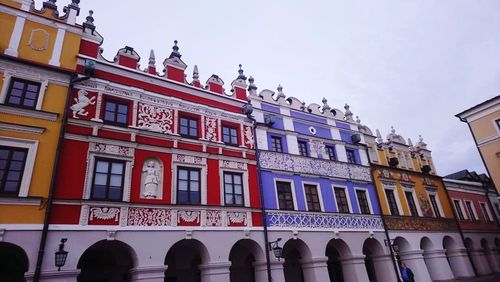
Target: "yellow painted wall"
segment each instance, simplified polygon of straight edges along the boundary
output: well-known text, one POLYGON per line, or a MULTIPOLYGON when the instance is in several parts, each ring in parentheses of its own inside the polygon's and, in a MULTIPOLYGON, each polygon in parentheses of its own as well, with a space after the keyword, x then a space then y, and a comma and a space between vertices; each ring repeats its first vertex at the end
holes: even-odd
POLYGON ((11 35, 15 25, 16 17, 14 16, 3 13, 0 13, 0 52, 3 53, 8 47, 10 40, 11 35))
POLYGON ((500 140, 496 140, 496 141, 491 143, 485 144, 480 146, 480 150, 486 164, 491 177, 497 189, 497 191, 500 195, 500 156, 496 156, 500 151, 500 140))
MULTIPOLYGON (((52 56, 52 52, 57 32, 56 28, 44 25, 30 21, 26 20, 18 51, 19 53, 19 57, 24 59, 33 61, 45 64, 47 64, 52 56), (47 49, 40 51, 35 50, 28 45, 32 31, 39 29, 46 31, 49 35, 47 49)), ((36 37, 39 41, 41 37, 36 37)), ((41 32, 37 34, 42 34, 41 32)))
POLYGON ((20 9, 22 5, 20 3, 10 0, 0 0, 0 4, 2 4, 15 8, 20 9))
POLYGON ((32 206, 24 205, 20 206, 12 205, 0 205, 0 224, 43 224, 44 220, 45 209, 41 209, 39 205, 32 206))
POLYGON ((66 31, 60 59, 61 67, 68 69, 76 69, 77 59, 77 55, 79 51, 80 44, 80 40, 81 36, 76 34, 72 33, 66 31))
POLYGON ((473 121, 469 123, 476 139, 478 143, 479 143, 485 139, 489 138, 498 134, 496 130, 495 120, 500 118, 500 110, 473 121))

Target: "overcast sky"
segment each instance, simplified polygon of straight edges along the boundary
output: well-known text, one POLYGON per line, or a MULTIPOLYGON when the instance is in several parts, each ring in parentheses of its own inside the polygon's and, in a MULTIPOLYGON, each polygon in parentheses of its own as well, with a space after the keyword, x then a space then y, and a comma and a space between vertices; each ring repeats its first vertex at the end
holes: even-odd
MULTIPOLYGON (((435 1, 311 1, 193 1, 125 0, 119 1, 81 0, 79 23, 83 22, 90 8, 94 11, 96 29, 104 38, 104 56, 112 60, 118 49, 127 45, 133 47, 141 57, 141 67, 146 67, 150 49, 154 49, 158 67, 170 53, 173 40, 178 40, 182 58, 188 66, 187 73, 190 81, 194 64, 198 65, 202 82, 206 81, 211 74, 218 74, 225 82, 225 89, 229 92, 231 82, 237 75, 237 65, 241 62, 247 76, 252 75, 260 91, 267 88, 275 91, 278 84, 282 84, 286 95, 296 97, 309 103, 321 103, 321 98, 326 97, 330 106, 340 108, 348 102, 355 116, 359 115, 363 123, 374 131, 378 127, 384 137, 388 134, 391 124, 406 140, 409 136, 415 143, 420 133, 432 151, 438 174, 445 175, 465 168, 481 172, 485 170, 466 124, 459 121, 454 115, 500 93, 500 1, 463 0, 435 1)), ((57 4, 61 7, 69 2, 60 0, 57 4)))

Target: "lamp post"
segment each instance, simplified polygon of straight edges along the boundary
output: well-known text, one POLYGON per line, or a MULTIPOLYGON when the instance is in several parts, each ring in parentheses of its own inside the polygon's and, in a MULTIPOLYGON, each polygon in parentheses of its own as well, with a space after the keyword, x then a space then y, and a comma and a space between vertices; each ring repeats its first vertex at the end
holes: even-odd
POLYGON ((61 267, 65 265, 66 257, 67 259, 68 252, 64 250, 64 245, 67 240, 68 239, 64 238, 62 240, 61 238, 61 243, 59 245, 59 250, 55 252, 55 266, 58 267, 58 271, 60 271, 61 267))
POLYGON ((283 240, 281 239, 283 238, 278 238, 277 240, 269 242, 269 246, 270 250, 272 250, 276 258, 277 258, 279 262, 282 257, 283 259, 283 247, 282 249, 279 245, 279 241, 283 240))

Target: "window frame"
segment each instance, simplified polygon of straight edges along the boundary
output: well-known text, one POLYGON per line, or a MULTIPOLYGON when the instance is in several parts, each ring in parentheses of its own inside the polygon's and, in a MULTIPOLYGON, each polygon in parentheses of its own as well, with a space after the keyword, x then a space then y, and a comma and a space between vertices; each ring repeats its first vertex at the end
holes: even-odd
MULTIPOLYGON (((6 161, 6 165, 3 176, 0 182, 0 195, 10 197, 14 196, 18 196, 21 188, 26 166, 27 158, 28 160, 29 149, 25 148, 19 147, 6 146, 0 145, 0 149, 8 150, 8 155, 6 161), (5 188, 8 176, 10 171, 16 171, 20 172, 20 174, 17 181, 16 190, 12 192, 5 191, 5 188), (12 160, 12 156, 15 151, 24 153, 24 157, 22 161, 22 167, 18 170, 13 170, 7 169, 11 167, 12 160)), ((19 161, 18 159, 13 161, 19 161)))
POLYGON ((271 151, 281 153, 283 153, 283 141, 281 136, 271 135, 271 151), (279 149, 278 151, 278 146, 276 145, 279 145, 279 149))
POLYGON ((469 219, 473 221, 475 221, 479 220, 473 201, 469 200, 464 200, 465 204, 465 208, 467 211, 469 215, 469 219))
POLYGON ((348 213, 352 214, 352 209, 350 197, 348 189, 346 186, 334 185, 333 186, 333 193, 337 211, 339 213, 348 213), (339 205, 336 192, 337 188, 338 190, 342 190, 344 191, 344 195, 347 202, 347 204, 348 212, 340 211, 339 205))
POLYGON ((404 193, 408 208, 410 212, 410 216, 416 217, 420 216, 418 209, 417 204, 415 200, 414 195, 412 191, 406 191, 405 189, 404 193), (409 195, 411 199, 410 201, 409 199, 409 195), (412 204, 409 203, 411 202, 412 204), (414 213, 415 211, 415 215, 414 213))
POLYGON ((102 119, 104 124, 107 124, 122 127, 128 127, 130 123, 130 103, 125 101, 106 97, 104 97, 102 112, 102 119), (119 122, 117 121, 118 113, 119 115, 118 108, 121 104, 121 106, 126 106, 127 108, 126 121, 125 123, 119 122), (115 109, 117 110, 113 112, 113 119, 115 120, 106 120, 107 104, 111 103, 115 104, 115 109))
POLYGON ((443 218, 443 215, 438 203, 439 199, 435 193, 429 193, 428 195, 434 215, 437 218, 443 218))
POLYGON ((222 136, 222 140, 225 145, 232 146, 239 146, 239 131, 238 127, 222 124, 222 130, 221 128, 222 136), (229 142, 226 142, 225 138, 226 136, 226 134, 224 134, 224 129, 228 129, 229 131, 229 142), (232 142, 232 138, 233 136, 236 140, 236 142, 234 143, 232 142), (231 133, 231 130, 234 130, 235 135, 234 137, 231 133))
POLYGON ((224 171, 222 175, 223 175, 223 185, 224 201, 224 205, 227 206, 239 206, 237 207, 245 206, 244 176, 243 173, 234 172, 230 171, 224 171), (231 175, 232 183, 231 182, 233 199, 235 199, 235 188, 234 179, 235 175, 240 177, 241 192, 241 204, 234 203, 229 203, 228 204, 226 195, 228 194, 225 189, 226 184, 225 180, 226 178, 226 174, 231 175))
POLYGON ((387 204, 389 209, 390 214, 396 216, 401 216, 401 211, 398 205, 397 201, 397 197, 394 193, 398 191, 396 189, 384 188, 384 192, 386 197, 387 204), (397 215, 393 213, 394 208, 392 207, 391 206, 391 200, 389 200, 390 198, 388 195, 387 191, 390 191, 393 198, 394 199, 395 209, 397 211, 397 215))
POLYGON ((304 157, 309 157, 309 153, 308 148, 307 141, 298 139, 297 142, 299 154, 300 155, 304 157))
POLYGON ((455 210, 456 214, 458 218, 456 219, 461 220, 466 220, 466 214, 464 208, 460 199, 453 199, 452 202, 453 202, 453 206, 455 210))
POLYGON ((285 210, 292 211, 296 210, 297 205, 295 195, 295 191, 293 182, 289 180, 285 179, 275 179, 275 183, 276 201, 277 209, 280 210, 285 210), (279 183, 285 183, 289 185, 291 197, 292 208, 291 209, 284 207, 286 208, 281 208, 280 204, 279 193, 280 195, 279 187, 279 183))
POLYGON ((485 219, 487 223, 491 223, 495 221, 494 220, 488 206, 486 202, 479 202, 480 207, 483 213, 485 219))
POLYGON ((316 212, 320 212, 324 211, 323 204, 323 202, 321 192, 321 188, 318 183, 306 182, 302 182, 302 187, 304 195, 305 205, 307 211, 316 212), (315 209, 314 207, 315 203, 311 200, 313 205, 313 209, 311 209, 309 205, 308 194, 308 190, 313 190, 313 188, 316 192, 316 195, 318 199, 318 200, 317 204, 319 209, 315 209))
POLYGON ((335 147, 331 145, 326 145, 325 148, 326 155, 327 155, 329 160, 333 161, 337 161, 336 150, 335 152, 335 147))
POLYGON ((123 201, 124 191, 125 193, 125 188, 126 166, 127 166, 126 161, 120 159, 116 159, 104 157, 97 157, 97 155, 94 159, 94 165, 93 169, 91 187, 89 200, 103 201, 118 202, 123 201), (108 171, 106 174, 106 183, 105 192, 106 196, 103 198, 94 198, 95 183, 97 170, 97 165, 98 161, 108 161, 108 171), (120 189, 121 187, 120 196, 118 199, 110 199, 109 196, 111 173, 111 165, 114 163, 121 163, 123 167, 122 166, 121 182, 120 189))
POLYGON ((373 208, 372 208, 370 195, 368 189, 360 188, 355 188, 355 193, 359 209, 360 214, 373 214, 373 208), (368 212, 370 213, 364 213, 362 210, 361 205, 362 207, 359 197, 358 192, 363 192, 366 200, 367 202, 368 212))
MULTIPOLYGON (((30 187, 33 174, 34 167, 35 161, 37 154, 39 141, 35 140, 23 139, 19 138, 9 137, 0 136, 0 146, 20 148, 23 148, 28 150, 23 171, 23 174, 21 178, 21 184, 18 190, 17 197, 27 197, 29 192, 30 187)), ((12 194, 12 198, 17 195, 12 194)))
POLYGON ((185 166, 180 165, 176 167, 176 184, 175 188, 176 192, 176 204, 181 205, 199 205, 203 204, 202 195, 202 187, 203 189, 202 180, 202 169, 197 167, 185 166), (188 195, 187 193, 189 199, 188 202, 182 202, 182 204, 179 200, 179 190, 180 170, 187 170, 188 172, 188 179, 186 180, 188 185, 187 190, 188 195), (191 171, 196 171, 198 174, 198 196, 199 202, 195 203, 190 200, 191 196, 191 178, 191 171))
POLYGON ((347 163, 356 164, 358 164, 356 158, 355 149, 347 148, 345 149, 346 153, 346 157, 347 163))
POLYGON ((179 114, 178 119, 178 134, 183 137, 185 138, 194 139, 199 139, 200 137, 200 118, 198 117, 193 116, 184 114, 179 114), (191 135, 190 133, 192 128, 191 125, 191 121, 195 121, 196 123, 196 136, 191 135), (187 134, 183 134, 182 131, 183 126, 182 124, 182 120, 185 119, 188 121, 187 126, 187 134))
POLYGON ((25 109, 36 110, 40 96, 40 94, 42 87, 43 86, 41 82, 37 82, 32 80, 21 78, 16 77, 12 77, 9 82, 9 85, 7 89, 4 104, 9 106, 21 108, 25 109), (9 100, 15 82, 19 82, 24 84, 20 98, 21 100, 20 104, 10 103, 9 100), (33 99, 34 103, 33 106, 30 106, 24 105, 24 102, 27 91, 27 88, 29 84, 33 85, 37 85, 38 88, 36 92, 35 98, 33 99))

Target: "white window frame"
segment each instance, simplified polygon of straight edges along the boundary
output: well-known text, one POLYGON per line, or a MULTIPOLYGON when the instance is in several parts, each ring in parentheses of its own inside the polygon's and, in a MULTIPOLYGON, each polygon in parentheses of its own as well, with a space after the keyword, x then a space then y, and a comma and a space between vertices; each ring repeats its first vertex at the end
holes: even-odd
POLYGON ((335 204, 337 212, 340 213, 335 193, 335 188, 344 189, 348 203, 349 213, 353 214, 352 204, 349 193, 348 187, 344 185, 342 185, 332 184, 332 191, 335 204))
POLYGON ((171 204, 177 204, 177 194, 178 186, 177 188, 178 172, 178 168, 181 167, 195 168, 200 170, 200 205, 207 205, 207 172, 206 165, 202 165, 186 163, 178 162, 173 161, 172 168, 172 186, 171 204))
POLYGON ((487 203, 485 202, 479 202, 480 208, 483 204, 485 206, 484 210, 481 207, 481 209, 483 213, 485 217, 486 222, 493 222, 494 220, 493 218, 490 210, 487 203), (484 214, 485 209, 487 214, 484 214))
POLYGON ((321 187, 320 183, 307 181, 303 181, 301 182, 302 188, 303 198, 304 200, 306 211, 309 211, 309 206, 308 208, 307 201, 305 191, 305 185, 309 185, 314 186, 316 187, 320 204, 320 208, 321 212, 325 212, 324 207, 322 194, 321 187))
POLYGON ((40 83, 40 87, 38 95, 36 104, 34 110, 42 110, 42 105, 44 100, 45 92, 48 86, 48 78, 36 77, 28 74, 20 73, 13 73, 7 70, 4 74, 4 80, 0 94, 0 104, 5 104, 5 103, 10 85, 13 78, 23 79, 31 81, 36 83, 40 83))
POLYGON ((399 216, 404 216, 404 215, 400 199, 398 190, 396 184, 390 185, 382 183, 382 184, 384 191, 384 196, 386 203, 388 211, 393 215, 391 212, 388 200, 387 195, 385 190, 392 190, 394 194, 396 201, 397 206, 399 214, 399 216))
POLYGON ((28 150, 25 163, 23 174, 21 182, 19 189, 18 197, 27 197, 28 195, 32 177, 34 165, 36 160, 38 145, 39 142, 37 140, 21 139, 22 138, 6 137, 0 136, 0 145, 18 148, 23 148, 28 150))
MULTIPOLYGON (((473 202, 474 201, 468 200, 464 200, 465 202, 465 208, 467 209, 467 213, 469 213, 467 206, 467 203, 470 203, 471 205, 472 210, 474 218, 476 218, 473 220, 479 220, 479 218, 477 212, 477 211, 473 202)), ((469 217, 471 220, 473 219, 469 217)))
POLYGON ((428 196, 429 201, 434 214, 434 217, 438 218, 435 212, 430 199, 430 195, 431 195, 435 196, 436 200, 436 203, 441 216, 439 217, 444 218, 446 218, 446 216, 444 212, 443 211, 442 204, 441 206, 441 201, 437 192, 437 190, 435 191, 430 191, 426 189, 428 196))
MULTIPOLYGON (((410 192, 412 193, 413 200, 417 209, 417 213, 419 217, 422 217, 423 215, 416 193, 414 188, 401 187, 403 188, 403 192, 410 192)), ((406 200, 409 211, 411 217, 411 211, 410 211, 408 202, 406 198, 406 194, 404 193, 405 197, 405 202, 406 200)))
POLYGON ((220 194, 220 204, 221 206, 225 206, 225 197, 224 176, 224 172, 241 174, 242 176, 243 202, 243 206, 240 207, 249 207, 250 205, 249 184, 249 180, 247 167, 246 163, 244 170, 240 170, 228 168, 220 168, 220 164, 219 162, 220 194))
POLYGON ((293 179, 281 178, 274 178, 274 188, 275 198, 276 208, 277 210, 281 210, 279 206, 279 203, 277 189, 277 182, 285 182, 290 183, 291 190, 292 194, 292 198, 294 206, 294 211, 298 210, 297 200, 296 197, 296 193, 293 179))
MULTIPOLYGON (((455 201, 457 201, 458 202, 462 213, 464 217, 464 220, 468 220, 469 219, 468 212, 464 206, 462 200, 457 198, 452 198, 453 206, 454 209, 457 214, 457 218, 458 216, 458 212, 456 208, 455 201)), ((460 220, 462 219, 458 218, 456 219, 460 220)))
POLYGON ((362 214, 361 211, 360 204, 358 196, 356 192, 358 190, 364 191, 367 198, 369 208, 370 212, 370 214, 374 214, 372 206, 370 194, 368 189, 366 188, 358 187, 354 187, 354 192, 358 206, 359 210, 359 213, 362 214))

